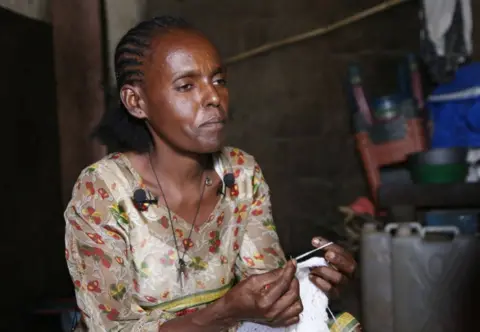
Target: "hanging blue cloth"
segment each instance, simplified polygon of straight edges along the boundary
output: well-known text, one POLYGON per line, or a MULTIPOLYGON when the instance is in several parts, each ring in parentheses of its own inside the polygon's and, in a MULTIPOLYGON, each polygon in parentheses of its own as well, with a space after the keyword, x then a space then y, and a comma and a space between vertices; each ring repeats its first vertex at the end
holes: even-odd
POLYGON ((480 63, 474 62, 458 69, 454 78, 451 82, 440 85, 435 89, 428 99, 427 106, 433 125, 433 130, 431 143, 432 148, 451 147, 480 147, 480 63))

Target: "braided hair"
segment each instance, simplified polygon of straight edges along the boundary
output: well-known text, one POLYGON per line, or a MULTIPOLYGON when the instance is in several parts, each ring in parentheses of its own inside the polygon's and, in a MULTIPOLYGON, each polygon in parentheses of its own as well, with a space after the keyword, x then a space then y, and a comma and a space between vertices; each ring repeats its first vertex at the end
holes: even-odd
MULTIPOLYGON (((114 58, 114 65, 117 90, 117 95, 119 95, 121 89, 125 84, 133 85, 143 83, 144 74, 142 68, 147 53, 150 49, 152 39, 160 33, 167 33, 172 30, 177 29, 192 29, 191 25, 187 23, 184 19, 170 16, 160 16, 142 22, 128 31, 121 39, 116 48, 114 58)), ((120 100, 114 108, 109 108, 104 114, 93 134, 102 144, 106 145, 109 152, 120 152, 133 151, 141 153, 149 150, 153 141, 149 131, 144 120, 135 117, 131 115, 120 100)))

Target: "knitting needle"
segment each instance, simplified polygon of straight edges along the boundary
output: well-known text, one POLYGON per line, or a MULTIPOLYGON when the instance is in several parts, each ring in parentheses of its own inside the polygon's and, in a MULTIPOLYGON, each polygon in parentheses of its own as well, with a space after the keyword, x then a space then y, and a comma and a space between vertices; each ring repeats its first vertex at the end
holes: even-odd
POLYGON ((296 257, 295 260, 297 261, 317 251, 323 249, 328 246, 329 246, 334 243, 332 242, 330 242, 326 244, 312 250, 308 252, 296 257))

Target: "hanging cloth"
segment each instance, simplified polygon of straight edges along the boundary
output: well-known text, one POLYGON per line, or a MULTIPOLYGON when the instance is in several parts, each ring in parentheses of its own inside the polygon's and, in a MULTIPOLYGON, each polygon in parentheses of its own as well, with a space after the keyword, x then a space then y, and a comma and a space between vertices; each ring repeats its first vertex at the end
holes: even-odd
POLYGON ((423 6, 420 17, 423 25, 421 33, 421 55, 428 67, 434 81, 438 83, 446 82, 452 78, 458 67, 466 61, 472 53, 473 48, 472 35, 473 24, 472 17, 472 10, 470 0, 423 0, 423 6))

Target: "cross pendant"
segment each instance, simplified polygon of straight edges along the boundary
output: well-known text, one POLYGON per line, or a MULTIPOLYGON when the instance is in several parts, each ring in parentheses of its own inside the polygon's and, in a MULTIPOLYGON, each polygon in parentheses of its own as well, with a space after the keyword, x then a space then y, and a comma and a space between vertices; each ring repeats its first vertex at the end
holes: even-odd
POLYGON ((178 282, 180 283, 182 290, 183 288, 184 279, 187 277, 187 267, 186 263, 183 259, 179 259, 178 265, 179 264, 177 271, 178 271, 178 282))

